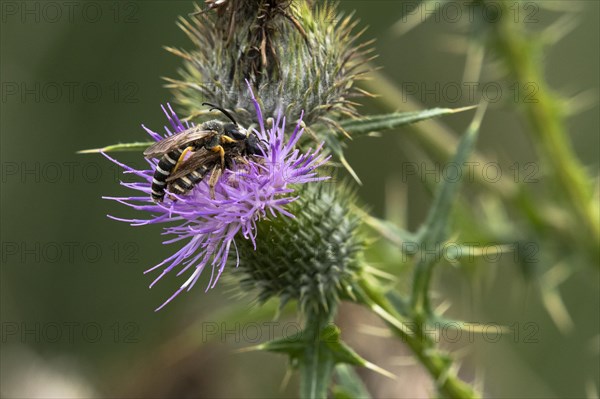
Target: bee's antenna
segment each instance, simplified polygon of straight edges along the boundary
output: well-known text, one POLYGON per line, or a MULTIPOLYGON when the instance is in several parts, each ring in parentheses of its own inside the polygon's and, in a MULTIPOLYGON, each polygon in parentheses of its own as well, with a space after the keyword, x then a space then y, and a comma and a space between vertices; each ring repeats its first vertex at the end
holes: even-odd
POLYGON ((231 114, 224 109, 215 105, 208 103, 205 102, 201 104, 204 105, 206 105, 212 107, 208 110, 211 111, 215 109, 216 109, 220 111, 227 117, 235 124, 237 125, 237 123, 236 121, 231 114))

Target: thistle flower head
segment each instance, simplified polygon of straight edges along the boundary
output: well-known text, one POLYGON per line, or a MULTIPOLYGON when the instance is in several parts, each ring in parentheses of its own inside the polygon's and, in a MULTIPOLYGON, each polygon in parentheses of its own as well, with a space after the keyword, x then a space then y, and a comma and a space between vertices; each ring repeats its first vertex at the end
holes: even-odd
POLYGON ((370 43, 357 44, 360 33, 352 33, 357 24, 351 17, 339 14, 332 3, 313 5, 311 1, 271 0, 225 0, 206 2, 206 10, 200 10, 190 19, 180 18, 180 26, 194 44, 191 50, 167 49, 184 59, 179 79, 167 79, 177 99, 188 111, 191 117, 202 114, 201 102, 209 102, 237 112, 242 124, 249 125, 254 116, 246 111, 251 108, 248 99, 239 95, 245 91, 245 79, 251 80, 267 115, 274 115, 283 104, 287 115, 297 115, 305 109, 304 121, 308 127, 320 123, 339 129, 335 119, 340 115, 356 116, 355 103, 350 100, 362 94, 353 83, 366 72, 362 66, 369 57, 370 43))
MULTIPOLYGON (((189 275, 181 286, 158 310, 164 306, 182 291, 191 289, 206 266, 211 269, 211 277, 207 289, 214 287, 224 269, 232 249, 236 252, 236 239, 247 240, 256 248, 259 220, 270 218, 294 218, 285 207, 299 198, 295 194, 295 186, 327 178, 318 176, 315 169, 328 160, 321 152, 321 146, 303 153, 293 147, 302 136, 301 117, 288 139, 285 134, 286 119, 282 112, 276 113, 272 127, 267 128, 258 102, 252 93, 251 101, 254 103, 259 129, 254 131, 266 144, 262 156, 251 158, 224 171, 214 187, 214 194, 206 181, 199 182, 187 195, 169 194, 163 203, 154 203, 151 199, 151 184, 157 161, 149 160, 150 168, 145 170, 137 170, 109 158, 130 173, 140 177, 143 181, 121 184, 144 194, 140 196, 109 198, 149 214, 145 219, 114 219, 128 222, 134 225, 165 224, 164 233, 173 237, 164 243, 187 242, 180 250, 146 272, 162 270, 151 285, 151 287, 165 275, 178 268, 177 277, 189 271, 189 275)), ((186 127, 168 105, 168 111, 163 107, 172 129, 165 128, 168 136, 184 131, 186 127)), ((154 140, 161 140, 163 136, 144 127, 154 140)), ((239 256, 234 264, 239 264, 239 256)))

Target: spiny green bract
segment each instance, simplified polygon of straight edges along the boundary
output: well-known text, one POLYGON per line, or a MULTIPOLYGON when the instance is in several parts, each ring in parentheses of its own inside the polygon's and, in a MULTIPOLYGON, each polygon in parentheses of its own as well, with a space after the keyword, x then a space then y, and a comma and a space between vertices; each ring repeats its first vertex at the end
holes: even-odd
POLYGON ((335 120, 341 115, 356 116, 355 103, 349 99, 362 94, 353 84, 364 72, 361 68, 370 52, 370 43, 356 44, 361 33, 352 33, 357 24, 351 17, 338 14, 334 5, 327 3, 313 6, 309 1, 256 0, 250 1, 229 0, 218 4, 208 3, 211 8, 188 19, 181 18, 179 25, 192 41, 195 47, 189 51, 168 48, 168 50, 184 59, 184 68, 180 70, 180 79, 167 79, 179 103, 184 106, 192 117, 204 115, 209 111, 201 103, 208 102, 235 111, 241 125, 248 126, 253 123, 252 107, 248 99, 245 78, 250 81, 266 115, 276 115, 278 107, 285 103, 284 115, 299 115, 304 110, 304 122, 311 127, 317 122, 341 129, 335 120))
POLYGON ((335 188, 341 184, 323 183, 309 185, 299 192, 299 199, 290 205, 289 211, 295 215, 294 219, 280 217, 262 221, 258 226, 258 238, 255 250, 250 240, 238 240, 240 264, 235 274, 241 277, 241 284, 244 291, 252 290, 257 293, 259 302, 263 302, 273 297, 281 299, 281 307, 290 300, 297 300, 301 310, 321 310, 332 313, 340 299, 353 297, 353 286, 361 269, 363 249, 365 245, 365 238, 359 231, 361 220, 351 211, 351 204, 356 200, 348 188, 335 188))

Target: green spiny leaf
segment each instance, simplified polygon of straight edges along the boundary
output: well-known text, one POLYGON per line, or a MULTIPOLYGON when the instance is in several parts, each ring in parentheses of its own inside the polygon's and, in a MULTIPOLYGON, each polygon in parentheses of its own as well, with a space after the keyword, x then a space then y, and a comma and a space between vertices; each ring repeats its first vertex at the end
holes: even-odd
POLYGON ((418 238, 415 234, 401 228, 390 222, 372 216, 360 209, 356 209, 357 214, 360 216, 365 223, 376 231, 389 241, 401 247, 403 243, 412 243, 417 242, 418 238))
POLYGON ((105 152, 103 153, 112 152, 138 152, 144 150, 155 142, 135 142, 133 143, 122 143, 111 145, 106 146, 101 148, 81 150, 76 153, 81 154, 98 153, 105 152))
POLYGON ((344 364, 338 364, 335 368, 336 384, 333 388, 333 397, 336 399, 370 399, 371 396, 366 387, 361 380, 359 376, 352 367, 344 364))
MULTIPOLYGON (((435 248, 439 255, 440 247, 448 238, 448 230, 450 215, 453 203, 455 202, 460 184, 460 179, 445 179, 438 188, 426 221, 417 234, 420 238, 419 243, 424 248, 435 248)), ((433 266, 441 256, 420 256, 415 266, 415 274, 413 286, 412 301, 413 308, 418 315, 431 313, 429 298, 429 287, 433 266)), ((486 106, 484 102, 479 108, 472 122, 460 141, 455 155, 452 161, 456 165, 464 165, 473 150, 481 122, 485 113, 486 106)))
POLYGON ((378 132, 396 128, 440 116, 462 112, 475 108, 472 106, 459 108, 435 108, 421 111, 393 113, 380 115, 373 115, 354 119, 346 120, 339 122, 341 127, 354 138, 363 136, 373 132, 378 132))
POLYGON ((340 331, 338 327, 330 323, 319 329, 320 323, 309 322, 305 329, 293 336, 268 342, 249 349, 256 349, 288 354, 293 363, 298 363, 301 377, 301 398, 325 398, 334 367, 338 364, 346 364, 365 367, 394 379, 392 374, 365 360, 340 339, 340 331))
MULTIPOLYGON (((374 115, 341 121, 337 124, 340 130, 354 138, 360 137, 372 133, 396 128, 421 121, 444 115, 453 114, 471 109, 474 107, 464 107, 455 109, 447 108, 436 108, 427 110, 410 112, 393 113, 381 115, 374 115)), ((322 129, 316 131, 317 137, 323 137, 327 145, 327 147, 337 158, 357 182, 358 184, 362 184, 357 174, 349 164, 344 155, 344 149, 346 142, 342 138, 322 129)))
MULTIPOLYGON (((422 241, 426 244, 437 244, 445 241, 446 237, 450 214, 452 205, 456 199, 457 194, 460 186, 460 179, 445 179, 439 186, 426 222, 422 228, 422 241)), ((458 146, 457 151, 451 162, 456 165, 464 165, 473 150, 481 122, 485 112, 486 106, 484 102, 478 110, 471 124, 461 139, 458 146)))

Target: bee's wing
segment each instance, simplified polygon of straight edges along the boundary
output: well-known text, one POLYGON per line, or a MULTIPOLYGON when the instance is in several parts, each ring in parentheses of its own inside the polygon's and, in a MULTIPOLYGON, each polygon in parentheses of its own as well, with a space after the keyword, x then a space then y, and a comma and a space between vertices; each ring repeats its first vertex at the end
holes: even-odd
POLYGON ((220 157, 219 153, 208 150, 204 148, 202 148, 197 151, 193 152, 189 157, 178 165, 176 171, 169 176, 166 180, 169 183, 187 175, 201 166, 204 165, 206 166, 219 163, 220 157))
POLYGON ((200 126, 196 126, 176 134, 163 139, 155 143, 146 149, 143 154, 147 158, 153 158, 184 146, 184 145, 193 141, 210 138, 218 133, 213 130, 203 130, 200 126))

